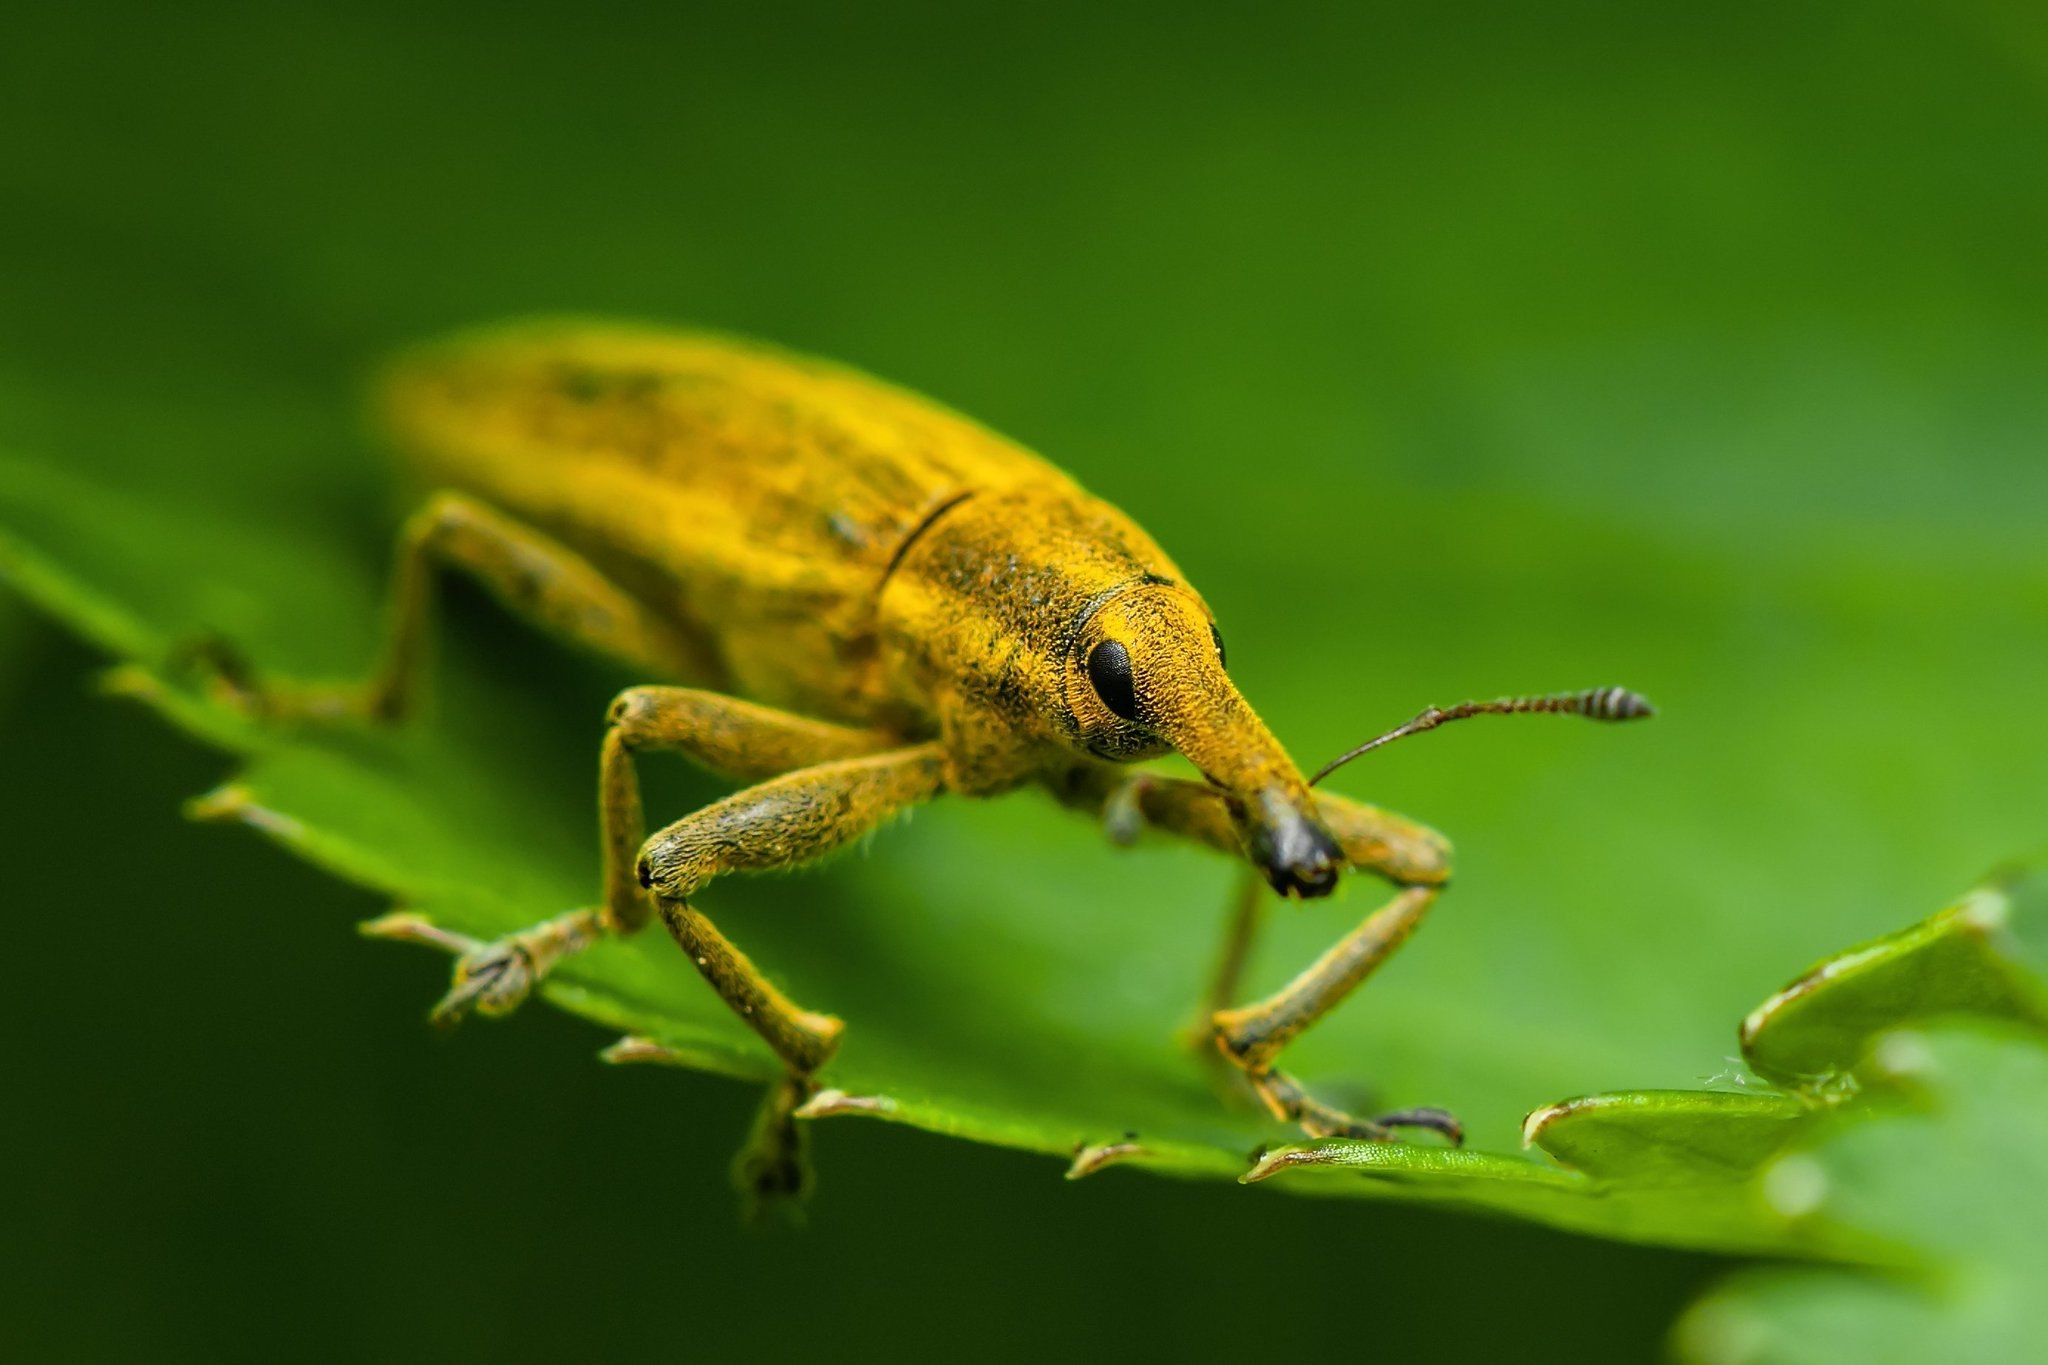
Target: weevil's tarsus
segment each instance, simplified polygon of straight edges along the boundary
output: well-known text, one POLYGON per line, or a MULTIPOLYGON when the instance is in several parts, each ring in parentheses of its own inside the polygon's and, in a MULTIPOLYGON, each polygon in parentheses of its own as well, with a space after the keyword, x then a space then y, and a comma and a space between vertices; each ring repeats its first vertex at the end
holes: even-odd
POLYGON ((1435 1132, 1446 1139, 1452 1146, 1463 1146, 1464 1132, 1461 1122, 1446 1110, 1434 1107, 1417 1107, 1376 1116, 1372 1121, 1379 1127, 1390 1130, 1413 1129, 1435 1132))
POLYGON ((571 911, 525 930, 485 944, 457 958, 451 989, 430 1013, 430 1020, 436 1027, 451 1028, 472 1012, 488 1018, 503 1017, 518 1007, 565 960, 592 946, 606 932, 603 913, 591 908, 571 911))
POLYGON ((1503 698, 1490 701, 1468 701, 1448 708, 1428 707, 1411 720, 1329 761, 1308 780, 1313 788, 1337 770, 1365 754, 1403 738, 1437 728, 1446 723, 1482 715, 1548 713, 1575 715, 1599 721, 1626 721, 1654 716, 1654 707, 1640 695, 1623 687, 1609 687, 1569 693, 1503 698))
POLYGON ((484 941, 441 928, 416 912, 396 911, 358 925, 358 932, 367 937, 423 944, 457 955, 451 988, 431 1011, 428 1018, 437 1027, 450 1029, 472 1013, 499 1018, 515 1010, 562 961, 586 949, 604 934, 604 919, 600 910, 588 908, 571 911, 495 941, 484 941))
POLYGON ((1363 1119, 1315 1098, 1294 1077, 1275 1069, 1247 1077, 1251 1086, 1275 1117, 1295 1125, 1312 1138, 1342 1138, 1379 1142, 1394 1141, 1402 1130, 1421 1130, 1437 1134, 1453 1146, 1463 1145, 1463 1126, 1451 1113, 1435 1107, 1417 1107, 1363 1119))
POLYGON ((1343 1137, 1367 1141, 1390 1141, 1394 1137, 1391 1130, 1371 1120, 1356 1117, 1341 1109, 1317 1100, 1293 1077, 1277 1069, 1247 1074, 1249 1086, 1276 1119, 1297 1126, 1311 1138, 1343 1137))
POLYGON ((794 1119, 810 1088, 807 1080, 787 1075, 769 1084, 748 1134, 730 1169, 733 1181, 741 1196, 743 1220, 757 1226, 772 1221, 802 1222, 802 1207, 814 1184, 806 1134, 794 1119))

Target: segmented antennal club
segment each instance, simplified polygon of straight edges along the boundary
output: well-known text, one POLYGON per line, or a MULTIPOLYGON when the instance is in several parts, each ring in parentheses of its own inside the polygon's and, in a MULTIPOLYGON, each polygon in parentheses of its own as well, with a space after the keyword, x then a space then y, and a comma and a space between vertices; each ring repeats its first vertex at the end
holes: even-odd
POLYGON ((1341 767, 1371 751, 1408 736, 1432 730, 1445 723, 1487 714, 1554 713, 1576 715, 1595 720, 1613 722, 1646 718, 1655 714, 1653 706, 1638 693, 1618 686, 1568 693, 1467 702, 1447 708, 1429 707, 1408 722, 1346 752, 1320 768, 1308 782, 1312 788, 1341 767))

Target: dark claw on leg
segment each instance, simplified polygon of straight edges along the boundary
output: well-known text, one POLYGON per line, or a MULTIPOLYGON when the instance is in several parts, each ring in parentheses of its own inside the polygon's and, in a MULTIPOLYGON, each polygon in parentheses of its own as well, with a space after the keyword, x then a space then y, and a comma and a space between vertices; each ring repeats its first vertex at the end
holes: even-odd
POLYGON ((1432 1107, 1420 1107, 1379 1116, 1373 1122, 1382 1129, 1418 1128, 1436 1132, 1445 1137, 1454 1146, 1462 1146, 1464 1135, 1462 1125, 1450 1112, 1432 1107))
POLYGON ((1276 1118, 1296 1124, 1312 1138, 1341 1137, 1380 1142, 1391 1141, 1397 1128, 1423 1128, 1442 1134, 1454 1145, 1462 1145, 1463 1128, 1449 1112, 1434 1108, 1417 1108, 1393 1113, 1374 1120, 1360 1119, 1312 1097, 1295 1079, 1275 1069, 1249 1076, 1250 1083, 1276 1118))

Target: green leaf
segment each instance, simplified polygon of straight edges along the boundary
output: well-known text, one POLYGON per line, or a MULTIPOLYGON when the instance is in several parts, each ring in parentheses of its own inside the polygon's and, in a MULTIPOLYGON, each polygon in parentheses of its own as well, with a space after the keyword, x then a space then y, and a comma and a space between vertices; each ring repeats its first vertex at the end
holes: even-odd
POLYGON ((1798 1125, 1812 1114, 1809 1106, 1790 1096, 1771 1092, 1639 1091, 1581 1097, 1530 1113, 1524 1125, 1524 1142, 1540 1147, 1562 1162, 1597 1178, 1649 1185, 1696 1184, 1708 1179, 1744 1177, 1792 1139, 1798 1125))
POLYGON ((1994 885, 1980 888, 1927 921, 1829 958, 1766 1000, 1743 1021, 1741 1039, 1746 1060, 1762 1075, 1804 1088, 1819 1088, 1858 1065, 1878 1034, 1908 1025, 1962 1016, 2048 1027, 2048 991, 2014 956, 2017 946, 2011 935, 2012 888, 1994 885))
MULTIPOLYGON (((1188 933, 1170 917, 1103 914, 1103 906, 1199 902, 1207 865, 1172 847, 1077 861, 1089 833, 1042 802, 939 805, 875 841, 871 855, 822 873, 715 891, 705 901, 799 999, 831 1007, 854 1023, 808 1115, 864 1115, 1072 1159, 1076 1176, 1119 1165, 1325 1194, 1390 1197, 1499 1212, 1612 1236, 1731 1248, 1851 1250, 1730 1192, 1809 1115, 1807 1102, 1771 1092, 1630 1092, 1554 1104, 1531 1114, 1522 1135, 1562 1164, 1486 1142, 1498 1128, 1482 1112, 1475 1151, 1413 1143, 1293 1142, 1181 1040, 1215 924, 1188 933), (1008 848, 1029 877, 989 876, 1008 848)), ((19 462, 0 467, 0 522, 18 528, 2 545, 8 575, 32 597, 129 662, 109 677, 114 690, 146 702, 192 734, 241 756, 241 774, 192 806, 199 818, 241 822, 449 932, 487 939, 591 899, 594 853, 587 792, 592 726, 561 723, 559 695, 585 694, 579 714, 596 716, 610 682, 555 658, 555 688, 546 685, 548 650, 514 631, 496 644, 517 651, 517 687, 489 642, 457 638, 447 649, 435 718, 399 729, 256 726, 175 681, 176 642, 222 632, 289 672, 343 671, 374 639, 375 570, 321 553, 321 542, 198 500, 140 503, 19 462), (241 582, 292 584, 291 594, 238 591, 241 582), (299 601, 320 604, 311 632, 299 601)), ((622 1035, 608 1058, 685 1065, 764 1082, 776 1073, 766 1049, 681 965, 664 937, 645 935, 573 958, 545 987, 548 1000, 622 1035)), ((1516 1034, 1505 1026, 1486 1043, 1512 1064, 1516 1034)), ((680 804, 709 794, 702 781, 669 793, 680 804)))
POLYGON ((1907 1267, 1884 1278, 1845 1271, 1768 1269, 1741 1273, 1690 1311, 1677 1330, 1682 1352, 1700 1365, 1869 1365, 2036 1360, 2048 1335, 2048 1241, 2041 1234, 2038 1192, 2048 1184, 2048 1050, 2038 1036, 1981 1028, 1928 1034, 1894 1034, 1885 1039, 1877 1058, 1888 1079, 1916 1091, 1916 1113, 1829 1125, 1812 1147, 1782 1156, 1760 1176, 1757 1193, 1800 1221, 1882 1241, 1902 1250, 1907 1267))

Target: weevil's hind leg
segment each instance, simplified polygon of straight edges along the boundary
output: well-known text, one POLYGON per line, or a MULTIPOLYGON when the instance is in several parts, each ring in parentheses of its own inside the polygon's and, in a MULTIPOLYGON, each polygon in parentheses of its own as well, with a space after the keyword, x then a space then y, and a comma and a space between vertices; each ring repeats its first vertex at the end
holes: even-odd
POLYGON ((1357 1118, 1314 1099, 1294 1080, 1273 1065, 1286 1046, 1341 1002, 1412 935, 1441 892, 1435 886, 1406 887, 1281 990, 1265 1000, 1245 1007, 1220 1011, 1213 1018, 1218 1048, 1245 1076, 1276 1117, 1298 1125, 1312 1137, 1345 1136, 1384 1141, 1395 1127, 1427 1128, 1461 1142, 1463 1130, 1449 1114, 1433 1109, 1410 1110, 1369 1120, 1357 1118))
POLYGON ((688 899, 717 877, 734 873, 785 869, 808 863, 868 832, 889 817, 944 790, 945 754, 938 744, 923 744, 884 753, 830 762, 788 773, 734 794, 670 825, 647 840, 635 864, 636 880, 648 892, 670 934, 723 1000, 772 1048, 792 1076, 803 1082, 835 1051, 842 1026, 837 1019, 803 1010, 787 999, 688 899))
POLYGON ((216 660, 215 683, 224 700, 278 718, 328 720, 359 714, 391 722, 411 710, 424 674, 438 571, 449 568, 471 576, 514 612, 560 638, 652 674, 715 681, 722 670, 702 646, 603 575, 585 559, 547 536, 464 494, 443 492, 433 495, 407 521, 396 546, 385 639, 380 658, 367 681, 353 686, 257 682, 242 668, 220 665, 215 646, 203 657, 216 660))
POLYGON ((609 933, 623 935, 637 931, 651 917, 651 904, 635 873, 645 828, 635 754, 654 751, 675 752, 716 773, 745 779, 884 750, 897 742, 882 733, 823 723, 708 691, 662 686, 629 688, 613 702, 601 751, 599 781, 604 897, 603 907, 574 910, 494 941, 478 943, 431 926, 415 915, 388 916, 363 927, 371 935, 432 944, 458 953, 453 986, 430 1016, 439 1025, 453 1024, 471 1012, 496 1017, 514 1010, 558 964, 609 933))

